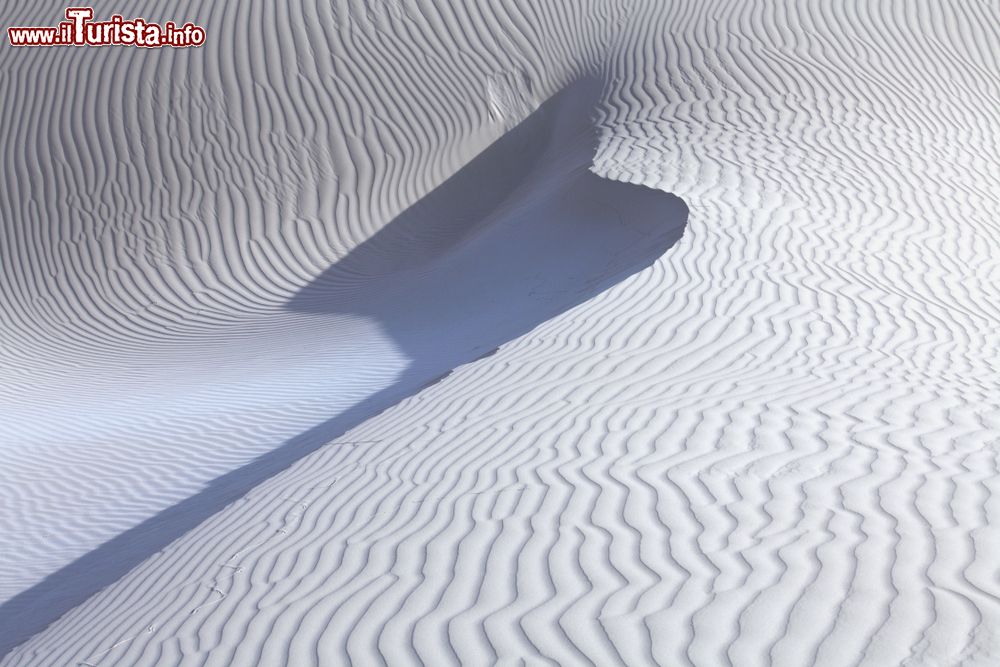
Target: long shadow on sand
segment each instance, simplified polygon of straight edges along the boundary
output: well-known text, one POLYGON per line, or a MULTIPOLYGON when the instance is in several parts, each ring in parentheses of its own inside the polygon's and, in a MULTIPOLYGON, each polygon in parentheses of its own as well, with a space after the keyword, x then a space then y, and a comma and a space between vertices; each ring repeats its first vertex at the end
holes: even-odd
POLYGON ((12 649, 265 480, 369 418, 448 374, 454 367, 474 361, 542 323, 582 303, 650 265, 682 237, 688 209, 677 197, 651 189, 602 179, 588 171, 595 150, 590 119, 600 92, 598 82, 585 80, 566 88, 442 185, 342 259, 288 302, 289 310, 316 314, 351 313, 372 317, 412 361, 395 383, 238 469, 217 478, 202 491, 161 512, 97 548, 0 606, 0 657, 12 649))

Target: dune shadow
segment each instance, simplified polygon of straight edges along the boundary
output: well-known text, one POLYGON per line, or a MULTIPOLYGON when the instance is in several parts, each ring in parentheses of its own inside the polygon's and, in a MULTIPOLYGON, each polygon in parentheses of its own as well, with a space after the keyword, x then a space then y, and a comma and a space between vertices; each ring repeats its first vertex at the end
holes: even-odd
POLYGON ((652 264, 683 235, 688 209, 679 198, 656 190, 600 178, 589 171, 596 144, 590 119, 601 89, 595 80, 583 80, 563 90, 452 177, 324 272, 289 301, 288 310, 317 315, 349 313, 372 318, 411 361, 393 384, 240 468, 215 479, 201 491, 129 529, 0 605, 0 657, 172 542, 299 459, 451 372, 454 368, 490 354, 500 346, 597 295, 652 264))
POLYGON ((681 199, 657 190, 602 178, 589 171, 596 147, 591 118, 601 90, 597 81, 587 78, 565 89, 426 197, 345 256, 289 301, 289 309, 316 314, 349 313, 375 320, 412 362, 397 384, 418 383, 470 361, 604 291, 626 277, 648 267, 683 235, 688 211, 681 199))

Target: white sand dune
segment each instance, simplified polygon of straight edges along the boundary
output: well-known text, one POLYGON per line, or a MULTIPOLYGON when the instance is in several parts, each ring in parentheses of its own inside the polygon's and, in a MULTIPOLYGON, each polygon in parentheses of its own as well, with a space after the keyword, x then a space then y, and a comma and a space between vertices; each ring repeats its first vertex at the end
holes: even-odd
MULTIPOLYGON (((1000 167, 1000 4, 794 1, 433 3, 318 3, 287 11, 267 3, 180 3, 156 18, 192 18, 210 29, 201 50, 58 49, 1 51, 3 183, 0 205, 2 470, 0 474, 0 635, 7 665, 339 665, 343 664, 990 665, 1000 663, 1000 448, 1000 167)), ((60 5, 11 10, 10 23, 54 23, 60 5)))
MULTIPOLYGON (((419 28, 403 41, 395 34, 411 22, 391 6, 304 6, 292 14, 272 4, 189 3, 149 10, 148 20, 197 20, 215 34, 206 46, 198 50, 3 49, 3 173, 0 262, 3 315, 0 437, 5 441, 0 506, 14 508, 0 517, 0 599, 9 599, 144 521, 209 487, 210 482, 293 440, 300 453, 336 435, 311 429, 394 385, 411 361, 375 320, 355 312, 306 317, 285 307, 297 292, 436 187, 524 117, 509 113, 532 110, 587 67, 600 45, 588 27, 529 7, 493 8, 486 2, 460 10, 422 8, 419 28), (544 53, 529 47, 559 29, 570 41, 545 39, 544 53), (522 27, 503 32, 487 26, 522 27)), ((65 6, 52 2, 4 8, 10 25, 49 25, 59 19, 65 6)), ((165 544, 206 515, 185 510, 176 529, 151 536, 165 544)), ((255 482, 241 479, 220 498, 234 501, 255 482)), ((125 9, 108 1, 94 8, 98 18, 125 9)), ((121 565, 101 559, 115 577, 121 565)), ((20 618, 20 604, 6 616, 20 618)))

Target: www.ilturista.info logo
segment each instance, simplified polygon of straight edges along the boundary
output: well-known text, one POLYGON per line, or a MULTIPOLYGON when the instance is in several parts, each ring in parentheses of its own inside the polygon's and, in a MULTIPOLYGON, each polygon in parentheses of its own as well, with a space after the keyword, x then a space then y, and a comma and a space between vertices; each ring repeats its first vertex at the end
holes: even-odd
POLYGON ((7 27, 9 41, 12 46, 94 46, 123 45, 149 48, 170 47, 197 47, 205 44, 206 32, 203 27, 187 22, 180 26, 172 21, 160 24, 139 18, 127 20, 116 14, 106 21, 92 21, 95 12, 89 7, 70 7, 65 10, 66 20, 53 27, 7 27))

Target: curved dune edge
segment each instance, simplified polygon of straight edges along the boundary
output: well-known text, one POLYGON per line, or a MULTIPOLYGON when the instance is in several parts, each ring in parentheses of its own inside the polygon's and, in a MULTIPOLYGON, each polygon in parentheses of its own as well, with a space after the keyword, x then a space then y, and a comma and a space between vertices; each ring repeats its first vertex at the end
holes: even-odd
POLYGON ((996 390, 998 190, 994 161, 1000 138, 997 9, 986 3, 841 3, 642 3, 610 41, 597 173, 674 192, 692 207, 688 234, 661 260, 369 420, 263 484, 13 651, 2 664, 488 664, 991 665, 1000 660, 997 503, 1000 402, 996 390))
MULTIPOLYGON (((596 66, 610 40, 595 11, 612 26, 623 9, 585 1, 558 15, 543 7, 484 2, 410 10, 345 1, 284 7, 270 2, 165 4, 142 9, 152 21, 197 19, 214 36, 200 49, 150 51, 123 49, 0 49, 0 83, 4 91, 0 129, 0 444, 0 506, 17 510, 0 514, 0 600, 9 600, 93 551, 212 486, 214 482, 393 385, 411 361, 373 319, 350 312, 319 317, 285 309, 296 293, 435 189, 548 98, 596 66)), ((9 8, 3 19, 13 25, 48 25, 59 18, 65 5, 47 1, 9 8)), ((97 17, 128 10, 110 0, 94 5, 97 17)), ((307 449, 333 437, 326 433, 302 445, 307 449)))
MULTIPOLYGON (((560 92, 426 197, 346 255, 286 303, 286 310, 332 321, 326 328, 310 328, 313 343, 336 345, 338 356, 354 361, 336 368, 339 373, 376 375, 364 365, 367 360, 381 361, 374 345, 350 341, 349 336, 373 336, 390 342, 406 362, 397 364, 398 372, 382 385, 362 381, 340 384, 355 401, 329 417, 243 466, 235 466, 184 499, 139 523, 3 603, 0 609, 1 649, 6 649, 37 632, 64 613, 265 481, 375 414, 449 375, 456 367, 489 355, 492 351, 648 267, 681 238, 688 212, 682 201, 661 191, 600 178, 588 170, 595 146, 591 117, 599 96, 600 82, 585 77, 560 92), (370 323, 369 329, 344 327, 347 316, 370 323)), ((146 487, 162 483, 153 470, 134 475, 132 482, 146 487)), ((286 317, 281 320, 289 327, 310 321, 286 317)), ((283 376, 271 373, 263 379, 277 384, 283 376)), ((179 452, 155 453, 180 460, 179 452)))

